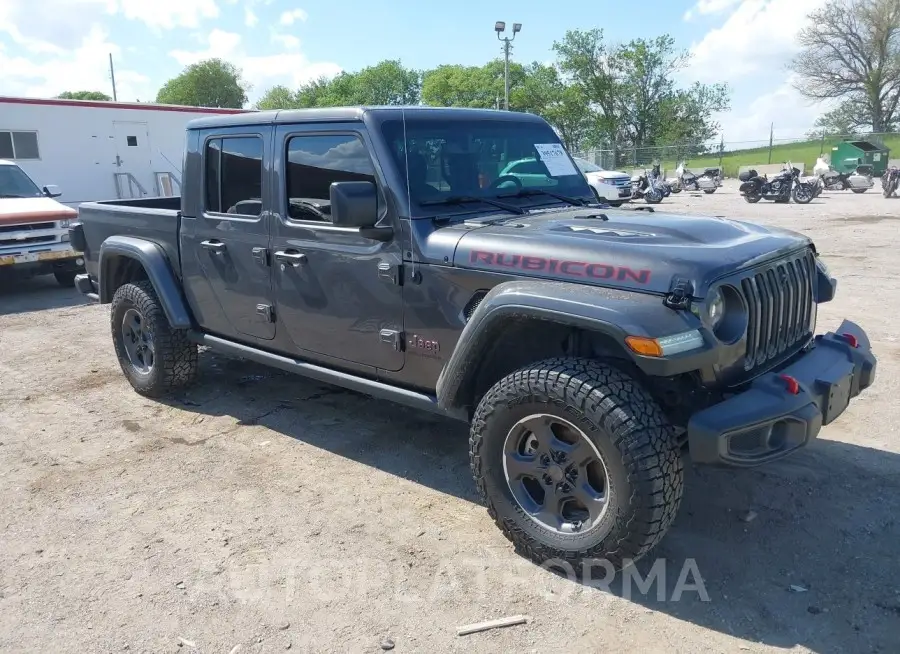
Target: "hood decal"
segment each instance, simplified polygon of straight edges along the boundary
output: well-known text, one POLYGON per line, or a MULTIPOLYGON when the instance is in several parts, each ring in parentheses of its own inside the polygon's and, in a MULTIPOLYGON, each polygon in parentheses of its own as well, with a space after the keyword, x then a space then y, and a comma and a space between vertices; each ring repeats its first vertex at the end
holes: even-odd
POLYGON ((478 267, 493 268, 498 270, 511 269, 534 273, 557 274, 565 277, 601 280, 612 280, 647 285, 650 281, 651 271, 646 269, 636 270, 623 266, 616 266, 605 263, 560 259, 477 250, 470 251, 469 263, 478 267))

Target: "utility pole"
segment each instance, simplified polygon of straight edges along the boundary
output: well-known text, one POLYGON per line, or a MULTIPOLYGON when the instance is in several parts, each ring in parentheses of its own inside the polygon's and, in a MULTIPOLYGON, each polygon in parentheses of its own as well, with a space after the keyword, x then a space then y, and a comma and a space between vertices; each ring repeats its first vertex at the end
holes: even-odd
POLYGON ((112 53, 109 53, 109 62, 110 72, 112 87, 112 95, 113 101, 117 101, 116 85, 114 73, 114 69, 112 53))
POLYGON ((774 121, 770 125, 770 137, 769 144, 768 159, 768 163, 771 164, 772 156, 773 141, 774 131, 774 121))
POLYGON ((498 39, 503 42, 504 60, 504 77, 505 95, 504 100, 505 110, 509 111, 509 60, 512 47, 511 43, 514 41, 516 34, 520 32, 522 27, 522 23, 513 23, 512 37, 502 37, 501 34, 505 33, 506 25, 502 20, 495 23, 495 29, 498 39))

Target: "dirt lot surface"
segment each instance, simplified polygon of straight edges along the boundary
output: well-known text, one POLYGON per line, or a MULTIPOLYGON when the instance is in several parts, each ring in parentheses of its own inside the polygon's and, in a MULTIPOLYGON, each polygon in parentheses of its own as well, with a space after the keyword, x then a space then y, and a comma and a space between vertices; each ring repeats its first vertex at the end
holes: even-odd
MULTIPOLYGON (((203 354, 203 384, 166 403, 144 400, 128 387, 112 355, 106 307, 85 304, 77 294, 43 279, 0 290, 0 652, 376 652, 391 639, 397 652, 660 652, 809 651, 823 653, 900 652, 900 352, 898 259, 900 204, 876 194, 832 193, 810 205, 745 204, 730 184, 712 196, 681 193, 659 208, 749 219, 808 232, 840 280, 836 300, 819 308, 819 331, 834 330, 845 315, 867 328, 880 363, 876 383, 808 450, 762 470, 740 471, 689 468, 681 514, 656 554, 667 577, 644 594, 622 574, 607 588, 585 587, 519 559, 476 501, 468 469, 465 426, 242 362, 203 354), (459 638, 456 626, 514 614, 530 615, 529 624, 459 638), (683 570, 705 590, 704 594, 677 583, 683 570)), ((639 563, 637 573, 647 576, 654 560, 639 563)))

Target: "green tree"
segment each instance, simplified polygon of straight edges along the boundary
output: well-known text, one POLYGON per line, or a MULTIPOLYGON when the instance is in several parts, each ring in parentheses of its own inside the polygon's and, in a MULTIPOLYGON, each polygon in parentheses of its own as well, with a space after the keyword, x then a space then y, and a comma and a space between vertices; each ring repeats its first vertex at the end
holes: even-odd
MULTIPOLYGON (((433 106, 481 108, 496 108, 502 105, 505 93, 504 84, 504 62, 498 59, 481 66, 443 65, 424 74, 422 85, 422 99, 424 103, 433 106)), ((517 110, 515 103, 516 90, 521 86, 527 76, 524 68, 521 64, 510 62, 510 110, 517 110)))
POLYGON ((614 47, 606 43, 601 29, 585 31, 568 31, 562 41, 554 43, 560 70, 569 77, 590 108, 592 127, 589 134, 595 145, 603 142, 634 147, 642 147, 676 141, 703 142, 713 137, 719 128, 713 116, 729 108, 729 89, 723 84, 706 85, 697 83, 687 88, 677 88, 674 79, 675 73, 690 63, 688 52, 676 50, 672 36, 665 35, 652 39, 637 39, 614 47))
POLYGON ((67 91, 55 96, 59 99, 79 100, 100 101, 111 101, 112 98, 106 94, 98 91, 67 91))
POLYGON ((241 81, 241 71, 232 64, 217 58, 213 58, 190 65, 178 76, 169 80, 159 91, 156 99, 157 103, 220 108, 242 108, 246 102, 249 85, 241 81))
POLYGON ((900 122, 900 4, 895 0, 833 0, 808 16, 809 24, 799 32, 797 39, 802 49, 790 66, 796 74, 795 86, 805 97, 816 100, 841 100, 839 106, 824 117, 825 126, 855 129, 863 127, 879 132, 894 130, 900 122))
POLYGON ((334 106, 361 105, 415 105, 419 103, 421 91, 421 74, 416 70, 404 68, 399 60, 385 60, 373 66, 367 67, 355 73, 341 73, 331 81, 322 99, 334 106))
POLYGON ((256 108, 263 110, 269 110, 297 108, 297 101, 296 94, 285 86, 279 85, 269 89, 257 103, 256 108))
POLYGON ((524 78, 518 86, 511 89, 511 108, 541 115, 557 129, 566 147, 573 150, 578 149, 589 140, 589 134, 592 127, 590 110, 581 89, 564 81, 556 67, 535 62, 524 69, 524 78))

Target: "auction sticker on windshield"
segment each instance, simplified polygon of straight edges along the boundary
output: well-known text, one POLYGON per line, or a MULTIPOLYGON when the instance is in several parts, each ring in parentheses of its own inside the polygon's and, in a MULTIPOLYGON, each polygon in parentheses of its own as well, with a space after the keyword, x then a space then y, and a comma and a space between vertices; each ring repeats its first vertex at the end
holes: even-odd
POLYGON ((535 148, 551 176, 557 177, 577 174, 574 166, 561 145, 557 143, 551 143, 549 144, 535 144, 535 148))

